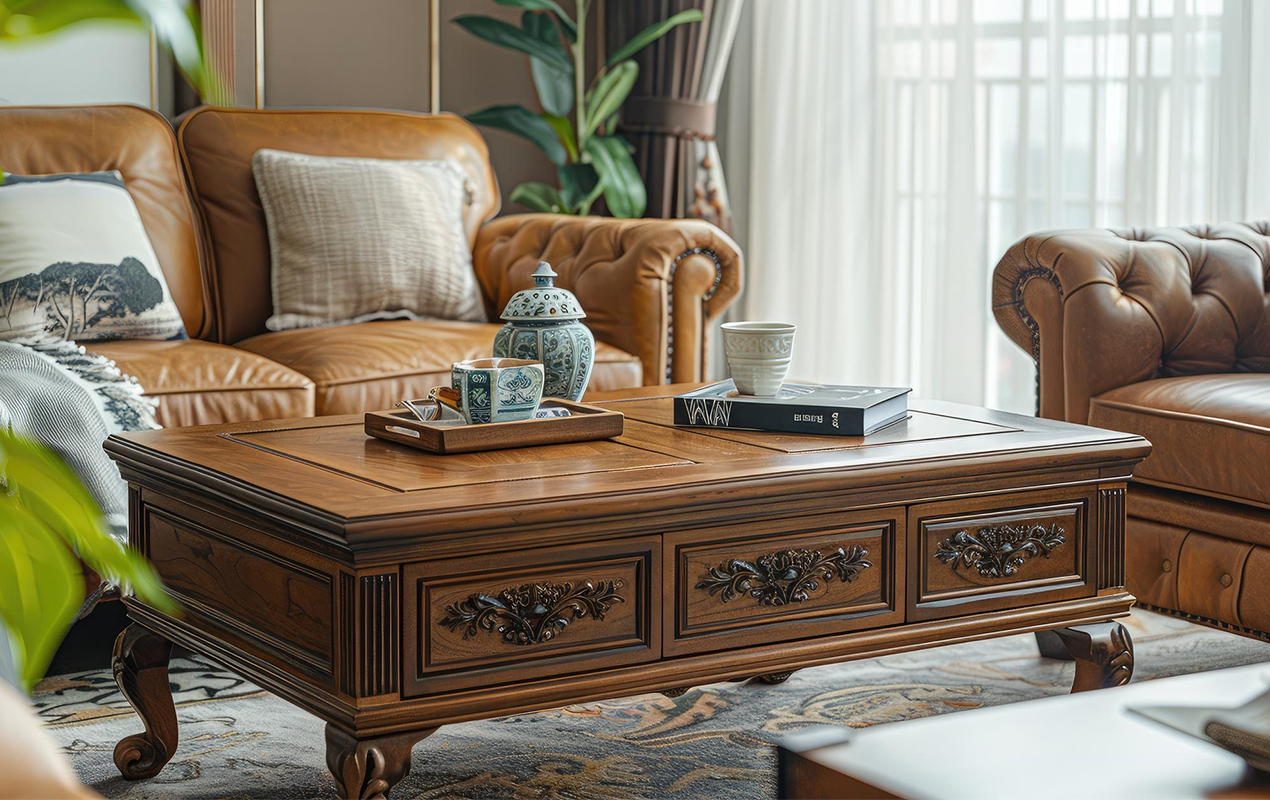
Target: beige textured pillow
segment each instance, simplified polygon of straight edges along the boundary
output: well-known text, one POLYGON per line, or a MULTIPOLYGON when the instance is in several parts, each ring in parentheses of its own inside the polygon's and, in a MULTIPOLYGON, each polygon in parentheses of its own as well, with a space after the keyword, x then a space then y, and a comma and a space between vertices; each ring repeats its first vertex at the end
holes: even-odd
POLYGON ((467 194, 467 178, 457 166, 445 161, 412 161, 315 156, 263 149, 253 154, 253 172, 267 220, 272 262, 271 275, 274 313, 265 325, 274 330, 403 317, 480 321, 486 319, 462 220, 467 194))

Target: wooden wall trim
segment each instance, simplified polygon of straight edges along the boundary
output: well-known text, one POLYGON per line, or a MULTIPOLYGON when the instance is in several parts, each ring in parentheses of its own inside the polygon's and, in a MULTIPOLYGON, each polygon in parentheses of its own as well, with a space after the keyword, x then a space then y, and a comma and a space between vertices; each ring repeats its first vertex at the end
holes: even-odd
POLYGON ((255 0, 254 49, 255 83, 254 102, 257 109, 264 108, 265 102, 265 36, 264 29, 265 23, 264 4, 265 0, 255 0))
POLYGON ((429 0, 429 39, 430 43, 429 86, 429 112, 435 114, 440 112, 441 75, 440 68, 440 43, 441 21, 440 0, 429 0))
POLYGON ((234 100, 234 88, 237 82, 237 74, 234 7, 234 0, 202 0, 200 7, 205 52, 210 66, 218 81, 213 87, 213 96, 204 98, 205 102, 224 105, 232 105, 234 100))
POLYGON ((157 35, 154 26, 150 25, 148 32, 149 36, 148 47, 149 75, 149 105, 152 110, 159 111, 158 96, 159 92, 158 79, 158 63, 159 59, 157 35))

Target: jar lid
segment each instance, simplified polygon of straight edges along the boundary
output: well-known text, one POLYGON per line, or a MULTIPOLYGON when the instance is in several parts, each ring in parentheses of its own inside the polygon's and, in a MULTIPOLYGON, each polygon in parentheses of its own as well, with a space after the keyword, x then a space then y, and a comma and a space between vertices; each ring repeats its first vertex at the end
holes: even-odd
POLYGON ((542 321, 582 319, 586 316, 573 293, 563 288, 555 287, 553 281, 557 274, 547 262, 541 261, 533 274, 534 286, 516 293, 507 304, 500 318, 505 321, 542 321))

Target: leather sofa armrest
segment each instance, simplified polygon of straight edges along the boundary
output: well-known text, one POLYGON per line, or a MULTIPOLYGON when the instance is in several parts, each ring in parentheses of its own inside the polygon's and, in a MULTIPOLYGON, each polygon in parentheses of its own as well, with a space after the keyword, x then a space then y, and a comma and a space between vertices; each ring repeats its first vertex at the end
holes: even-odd
POLYGON ((597 217, 572 217, 548 214, 526 214, 500 217, 486 224, 479 232, 474 250, 474 266, 494 321, 514 292, 532 285, 530 276, 540 260, 548 261, 560 276, 556 284, 574 291, 587 315, 585 322, 599 340, 637 356, 642 361, 644 385, 701 380, 706 373, 707 326, 737 297, 742 283, 742 257, 735 243, 715 226, 700 220, 625 220, 597 217))
POLYGON ((1266 297, 1270 250, 1266 224, 1227 224, 1181 228, 1058 231, 1029 235, 1009 249, 993 272, 993 311, 999 325, 1012 340, 1038 361, 1038 409, 1042 417, 1087 423, 1090 399, 1112 389, 1153 378, 1265 369, 1259 332, 1270 317, 1266 297))

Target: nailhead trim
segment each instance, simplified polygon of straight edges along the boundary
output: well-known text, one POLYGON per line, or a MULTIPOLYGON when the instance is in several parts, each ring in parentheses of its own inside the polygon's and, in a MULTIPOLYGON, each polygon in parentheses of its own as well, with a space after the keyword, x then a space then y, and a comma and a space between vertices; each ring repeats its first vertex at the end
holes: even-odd
POLYGON ((1051 269, 1043 267, 1034 267, 1021 272, 1014 286, 1014 306, 1021 319, 1032 333, 1032 357, 1039 362, 1040 346, 1040 338, 1039 325, 1024 306, 1023 295, 1026 285, 1033 279, 1042 278, 1051 282, 1058 289, 1060 300, 1063 296, 1063 290, 1060 280, 1051 269))
MULTIPOLYGON (((716 253, 709 248, 695 247, 680 253, 671 264, 668 275, 667 303, 668 305, 667 320, 673 320, 673 303, 674 279, 678 264, 683 259, 691 255, 706 255, 712 260, 715 268, 715 277, 711 287, 702 298, 703 303, 713 297, 720 285, 722 274, 722 266, 716 253)), ((668 326, 667 341, 667 358, 665 374, 666 382, 670 383, 672 379, 672 361, 674 350, 674 327, 673 323, 668 326)))
POLYGON ((1057 289, 1061 300, 1063 293, 1061 282, 1051 269, 1044 267, 1034 267, 1021 272, 1014 286, 1014 306, 1019 316, 1032 335, 1032 356, 1036 367, 1035 374, 1035 400, 1036 416, 1040 417, 1040 400, 1041 396, 1039 359, 1040 353, 1040 336, 1039 325, 1026 309, 1023 302, 1023 293, 1026 286, 1032 279, 1041 278, 1050 281, 1057 289))

